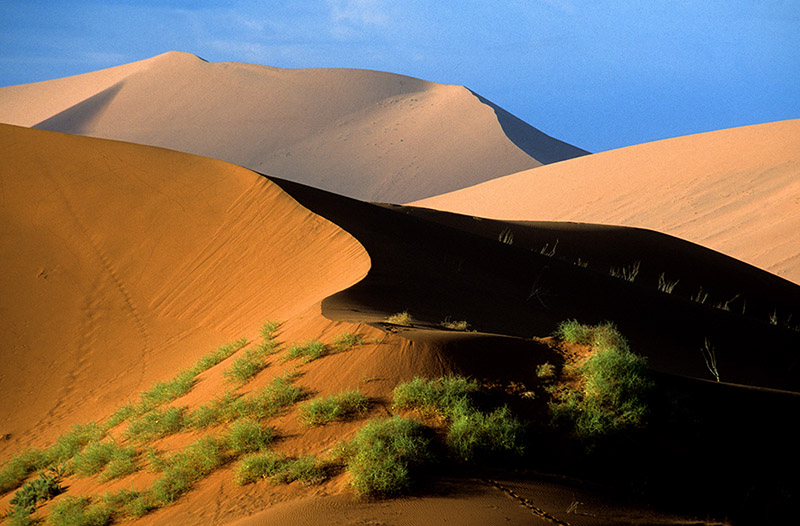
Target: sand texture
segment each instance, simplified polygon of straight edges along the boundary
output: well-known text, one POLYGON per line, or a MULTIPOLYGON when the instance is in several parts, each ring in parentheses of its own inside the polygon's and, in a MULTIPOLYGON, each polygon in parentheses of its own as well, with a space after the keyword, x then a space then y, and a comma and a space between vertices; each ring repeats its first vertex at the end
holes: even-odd
POLYGON ((364 70, 330 69, 287 70, 240 63, 209 63, 187 53, 171 52, 143 61, 74 77, 0 89, 0 122, 51 130, 160 146, 232 162, 252 169, 362 199, 390 202, 405 202, 455 190, 505 175, 586 153, 582 150, 551 138, 461 86, 443 85, 399 75, 364 70))

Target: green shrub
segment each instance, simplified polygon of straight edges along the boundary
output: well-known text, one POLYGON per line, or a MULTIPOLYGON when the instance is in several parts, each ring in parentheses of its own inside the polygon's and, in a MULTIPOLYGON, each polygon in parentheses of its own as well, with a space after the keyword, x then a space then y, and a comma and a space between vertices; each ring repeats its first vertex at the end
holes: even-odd
POLYGON ((274 340, 282 323, 277 321, 267 321, 261 326, 260 331, 260 336, 262 337, 262 341, 266 342, 274 340))
POLYGON ((104 429, 107 431, 113 428, 132 417, 138 414, 137 406, 132 403, 128 403, 116 409, 104 424, 104 429))
POLYGON ((103 503, 92 504, 90 497, 79 497, 67 496, 55 504, 50 514, 49 522, 55 526, 105 526, 109 524, 113 521, 113 511, 110 507, 103 503))
POLYGON ((577 368, 580 382, 580 388, 563 387, 553 391, 554 399, 550 405, 556 422, 565 422, 572 426, 579 437, 593 439, 622 429, 642 426, 647 412, 647 398, 653 384, 647 377, 645 359, 632 353, 626 341, 612 324, 605 324, 587 328, 593 348, 591 356, 577 368))
POLYGON ((43 469, 47 464, 47 456, 44 451, 37 449, 29 449, 12 458, 0 469, 0 494, 4 494, 21 486, 29 475, 39 469, 43 469))
POLYGON ((412 326, 414 322, 413 317, 406 311, 402 311, 404 312, 396 313, 388 317, 386 321, 391 324, 403 326, 412 326))
POLYGON ((40 523, 40 519, 32 517, 30 509, 16 506, 9 509, 5 516, 8 520, 8 526, 31 526, 40 523))
POLYGON ((68 461, 88 444, 99 440, 103 435, 103 431, 95 422, 93 422, 83 425, 78 424, 71 427, 69 431, 58 439, 55 444, 46 451, 46 465, 52 465, 61 464, 68 461))
POLYGON ((357 345, 363 345, 365 342, 363 336, 359 334, 354 334, 346 332, 334 338, 334 346, 337 351, 340 352, 347 350, 357 345))
POLYGON ((317 341, 308 342, 291 345, 286 354, 286 360, 302 358, 304 364, 324 356, 328 351, 327 347, 324 343, 317 341))
POLYGON ((238 398, 223 412, 222 418, 225 422, 240 418, 262 419, 276 416, 280 414, 288 407, 294 404, 302 398, 303 392, 301 388, 294 385, 288 375, 276 378, 260 390, 245 397, 238 398))
POLYGON ((214 436, 206 436, 190 444, 185 450, 175 454, 165 461, 166 468, 163 474, 153 485, 152 492, 154 503, 161 506, 171 503, 189 490, 194 483, 212 472, 225 462, 225 444, 214 436))
POLYGON ((440 322, 440 326, 451 330, 463 331, 467 331, 469 329, 469 325, 467 321, 463 320, 459 321, 455 321, 448 319, 440 322))
POLYGON ((207 370, 221 362, 239 350, 247 345, 247 339, 243 337, 233 342, 222 346, 207 354, 198 360, 190 370, 196 375, 201 373, 207 370))
POLYGON ((268 451, 247 456, 240 461, 235 472, 235 479, 238 484, 243 485, 254 482, 260 479, 267 479, 276 484, 282 483, 287 484, 297 480, 305 485, 317 484, 325 480, 328 476, 324 465, 313 456, 305 456, 297 458, 292 458, 276 453, 268 451))
POLYGON ((71 463, 72 469, 80 476, 89 476, 103 471, 103 479, 108 480, 135 472, 138 468, 136 462, 137 452, 134 447, 123 447, 114 442, 96 442, 89 445, 74 457, 71 463))
POLYGON ((245 351, 244 355, 240 356, 233 360, 230 368, 223 373, 228 380, 238 385, 242 385, 250 380, 259 372, 269 365, 265 359, 267 353, 271 351, 271 347, 259 347, 245 351))
POLYGON ((298 419, 307 426, 314 426, 323 425, 338 419, 344 419, 357 414, 362 414, 366 412, 368 405, 368 400, 366 396, 357 391, 348 391, 341 393, 308 401, 299 407, 299 412, 298 419))
POLYGON ((170 380, 155 383, 150 389, 141 395, 141 407, 144 411, 149 408, 168 403, 188 393, 194 385, 196 374, 193 370, 184 370, 170 380))
POLYGON ((410 419, 397 416, 384 420, 371 420, 358 432, 351 443, 344 448, 347 470, 352 478, 352 483, 357 493, 364 495, 392 495, 406 492, 411 486, 415 470, 434 458, 430 449, 430 441, 426 434, 424 426, 410 419))
POLYGON ((131 420, 125 433, 125 437, 136 440, 145 441, 166 436, 180 432, 188 427, 189 421, 187 416, 185 407, 169 407, 165 409, 156 408, 138 418, 131 420))
POLYGON ((462 460, 469 461, 504 454, 523 454, 522 437, 524 429, 522 424, 513 416, 508 408, 504 407, 487 414, 468 407, 461 410, 454 416, 447 435, 447 442, 450 449, 462 460))
POLYGON ((555 376, 555 367, 548 362, 546 362, 537 366, 536 371, 537 377, 544 379, 551 378, 555 376))
POLYGON ((273 428, 263 426, 258 422, 251 420, 238 420, 231 427, 227 437, 227 446, 233 455, 238 455, 265 450, 273 440, 275 435, 273 428))
POLYGON ((464 404, 468 404, 470 397, 480 390, 480 386, 476 381, 458 376, 448 376, 435 379, 427 379, 416 377, 411 381, 398 385, 393 392, 394 407, 400 409, 418 409, 428 412, 436 412, 446 417, 452 417, 457 407, 464 404))
POLYGON ((60 483, 60 477, 51 472, 41 472, 38 477, 23 484, 21 488, 16 492, 9 502, 13 510, 20 508, 26 510, 30 513, 34 511, 39 502, 44 502, 49 500, 63 492, 63 488, 60 483))
POLYGON ((580 323, 575 319, 571 319, 560 323, 553 335, 558 338, 569 343, 585 345, 591 344, 592 330, 591 326, 584 325, 580 323))

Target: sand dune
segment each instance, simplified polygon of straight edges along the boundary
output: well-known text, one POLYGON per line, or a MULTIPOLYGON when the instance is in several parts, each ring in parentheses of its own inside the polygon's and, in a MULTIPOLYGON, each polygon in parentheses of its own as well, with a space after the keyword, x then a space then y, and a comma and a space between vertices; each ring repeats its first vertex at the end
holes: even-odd
POLYGON ((359 280, 369 268, 369 257, 357 241, 331 223, 307 211, 262 176, 225 163, 160 149, 3 125, 0 130, 4 153, 0 165, 0 241, 0 278, 4 367, 0 384, 0 432, 12 436, 1 448, 19 448, 29 442, 46 443, 72 423, 100 418, 154 381, 169 377, 204 353, 243 334, 250 334, 268 318, 287 319, 306 311, 315 302, 359 280))
POLYGON ((394 74, 349 69, 319 69, 287 70, 240 63, 209 63, 187 53, 171 52, 143 61, 75 77, 0 89, 0 122, 165 147, 224 160, 265 173, 366 200, 404 202, 444 193, 526 169, 586 153, 544 134, 460 86, 443 85, 394 74))
POLYGON ((512 175, 448 194, 418 201, 415 205, 483 217, 508 220, 571 221, 642 227, 670 234, 719 251, 800 284, 800 137, 800 119, 725 130, 650 143, 592 155, 512 175))

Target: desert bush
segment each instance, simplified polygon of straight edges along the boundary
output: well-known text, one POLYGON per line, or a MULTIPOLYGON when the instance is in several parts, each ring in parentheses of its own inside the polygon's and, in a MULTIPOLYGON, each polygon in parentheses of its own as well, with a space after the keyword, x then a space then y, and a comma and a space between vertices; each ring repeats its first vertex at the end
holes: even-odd
POLYGON ((111 507, 102 502, 93 504, 90 497, 81 497, 67 496, 54 505, 49 518, 49 522, 55 526, 105 526, 109 524, 113 521, 114 511, 111 507))
POLYGON ((346 332, 334 338, 333 344, 337 352, 341 352, 349 349, 357 345, 362 345, 365 343, 362 335, 346 332))
POLYGON ((579 437, 591 439, 623 429, 642 425, 647 411, 647 398, 653 383, 647 378, 645 359, 632 353, 626 341, 616 330, 612 324, 587 327, 594 350, 588 359, 577 367, 580 387, 576 388, 563 387, 553 391, 554 399, 550 405, 555 421, 569 423, 579 437))
POLYGON ((328 349, 324 343, 317 341, 311 341, 309 342, 292 344, 286 354, 286 360, 302 358, 304 364, 317 359, 327 354, 328 349))
POLYGON ((299 408, 298 420, 307 426, 314 426, 323 425, 338 419, 344 419, 357 414, 362 414, 366 412, 368 405, 368 400, 366 396, 357 391, 349 391, 322 398, 317 398, 302 404, 299 408))
POLYGON ((266 449, 273 440, 275 436, 274 429, 270 427, 266 427, 256 421, 250 420, 239 420, 232 425, 228 433, 226 440, 226 446, 233 455, 238 455, 260 451, 266 449))
POLYGON ((511 413, 507 407, 499 408, 488 414, 469 407, 464 407, 458 411, 453 418, 447 436, 447 442, 450 449, 460 460, 469 461, 505 454, 519 455, 523 453, 522 439, 524 427, 511 413))
POLYGON ((217 348, 204 356, 197 361, 190 370, 196 375, 205 371, 218 364, 238 351, 247 345, 247 339, 243 337, 235 341, 217 348))
POLYGON ((226 461, 225 444, 218 438, 211 436, 205 436, 192 443, 184 450, 171 456, 166 461, 166 468, 163 474, 154 484, 152 488, 152 494, 155 505, 163 506, 169 504, 188 491, 194 483, 212 472, 226 461))
POLYGON ((95 423, 73 425, 68 432, 57 439, 56 443, 47 450, 45 456, 45 465, 55 465, 65 463, 81 450, 88 444, 96 441, 102 438, 104 431, 95 423))
POLYGON ((138 453, 135 447, 124 447, 114 442, 96 442, 89 445, 81 452, 76 455, 70 464, 71 468, 80 476, 88 476, 102 472, 101 480, 108 480, 133 473, 138 470, 137 459, 138 453))
POLYGON ((27 510, 28 514, 33 513, 39 502, 44 502, 62 493, 63 489, 60 482, 61 477, 55 474, 51 471, 46 472, 42 471, 38 477, 23 484, 21 488, 16 492, 9 502, 13 511, 17 514, 22 514, 17 509, 27 510))
POLYGON ((277 335, 279 329, 282 323, 277 321, 271 320, 273 321, 268 321, 263 324, 262 325, 259 332, 263 342, 272 341, 277 335))
POLYGON ((545 364, 541 364, 536 367, 536 371, 537 377, 544 379, 551 378, 555 376, 555 367, 548 362, 543 363, 545 364))
POLYGON ((235 399, 221 415, 223 421, 228 421, 240 418, 262 419, 277 416, 287 408, 299 401, 303 396, 303 390, 292 383, 292 375, 288 374, 281 377, 276 377, 268 384, 259 390, 247 396, 235 399))
POLYGON ((48 459, 44 451, 37 449, 29 449, 11 458, 0 470, 0 494, 4 494, 21 486, 29 475, 37 470, 46 467, 48 459))
POLYGON ((169 407, 165 409, 156 408, 137 418, 131 420, 124 434, 125 437, 135 440, 144 441, 155 439, 177 433, 187 428, 189 424, 189 420, 185 407, 169 407))
POLYGON ((480 386, 476 381, 458 376, 448 376, 435 379, 427 379, 416 377, 411 381, 398 385, 393 392, 394 407, 400 409, 418 409, 428 412, 437 412, 446 417, 452 417, 459 406, 468 403, 469 398, 480 390, 480 386))
POLYGON ((618 267, 612 267, 609 271, 610 275, 627 281, 631 282, 635 281, 640 269, 640 263, 642 262, 638 261, 628 266, 618 267))
POLYGON ((324 464, 313 456, 305 456, 297 458, 288 457, 269 451, 246 456, 240 461, 235 472, 235 479, 238 484, 243 485, 254 482, 260 479, 266 479, 275 484, 286 484, 297 481, 305 485, 318 484, 328 477, 324 464))
POLYGON ((469 324, 464 320, 459 321, 455 321, 448 319, 443 320, 445 321, 440 322, 440 326, 451 330, 466 331, 469 329, 469 324))
POLYGON ((665 273, 660 273, 658 280, 658 290, 666 293, 671 294, 677 284, 678 284, 679 280, 668 280, 665 275, 665 273))
POLYGON ((142 410, 165 404, 183 396, 189 392, 194 385, 196 374, 193 370, 184 370, 170 380, 155 383, 148 391, 142 393, 140 402, 142 410))
POLYGON ((409 326, 413 325, 413 317, 406 311, 402 311, 404 312, 396 313, 388 317, 386 321, 391 324, 405 326, 409 326))
POLYGON ((359 431, 351 442, 343 448, 342 455, 345 459, 347 471, 352 476, 352 484, 358 494, 379 496, 399 494, 410 489, 415 470, 433 459, 425 427, 411 419, 396 416, 386 420, 371 420, 359 431))
POLYGON ((255 375, 268 366, 266 359, 266 355, 272 351, 271 347, 267 347, 259 346, 258 348, 246 350, 243 355, 234 359, 230 368, 223 373, 228 380, 238 385, 242 385, 252 379, 255 375))

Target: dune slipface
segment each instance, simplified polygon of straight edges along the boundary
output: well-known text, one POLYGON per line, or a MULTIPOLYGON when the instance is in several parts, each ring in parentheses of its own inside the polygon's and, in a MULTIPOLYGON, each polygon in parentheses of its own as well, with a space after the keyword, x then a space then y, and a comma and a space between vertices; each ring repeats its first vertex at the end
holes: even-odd
POLYGON ((315 302, 360 280, 369 267, 369 257, 359 243, 341 229, 304 208, 263 177, 228 163, 155 148, 2 125, 0 139, 4 153, 0 162, 0 329, 3 343, 3 365, 0 386, 0 431, 11 438, 2 442, 2 449, 45 444, 73 423, 99 419, 155 381, 170 377, 212 348, 252 331, 267 318, 286 319, 308 310, 315 302))
POLYGON ((583 150, 551 138, 460 86, 443 85, 395 74, 349 69, 311 69, 289 70, 239 63, 209 63, 187 53, 170 52, 147 60, 80 76, 0 89, 0 122, 166 147, 232 162, 249 168, 357 198, 393 202, 404 202, 444 193, 529 168, 585 154, 583 150))
POLYGON ((670 139, 596 154, 505 177, 452 193, 414 202, 419 206, 503 220, 571 221, 642 227, 666 233, 700 244, 762 268, 796 283, 800 283, 800 216, 798 212, 800 189, 800 120, 791 120, 670 139))

